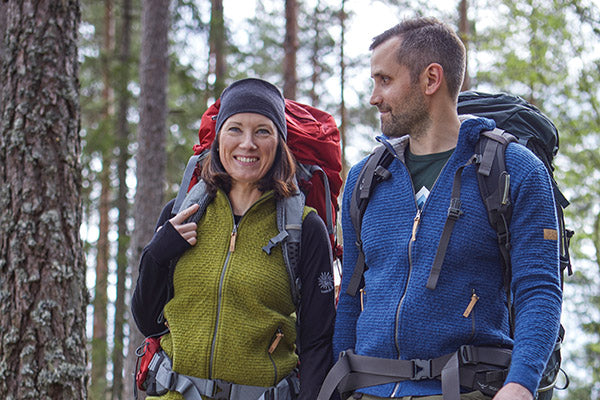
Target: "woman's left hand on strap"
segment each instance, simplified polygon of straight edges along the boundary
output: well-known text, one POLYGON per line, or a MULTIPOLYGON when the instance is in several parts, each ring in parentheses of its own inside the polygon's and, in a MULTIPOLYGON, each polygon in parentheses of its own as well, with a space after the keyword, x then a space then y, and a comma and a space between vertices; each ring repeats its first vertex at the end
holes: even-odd
POLYGON ((198 204, 194 204, 189 207, 181 211, 176 215, 169 220, 169 221, 178 233, 192 246, 196 244, 197 240, 197 224, 193 222, 185 223, 186 220, 191 216, 198 210, 199 206, 198 204))

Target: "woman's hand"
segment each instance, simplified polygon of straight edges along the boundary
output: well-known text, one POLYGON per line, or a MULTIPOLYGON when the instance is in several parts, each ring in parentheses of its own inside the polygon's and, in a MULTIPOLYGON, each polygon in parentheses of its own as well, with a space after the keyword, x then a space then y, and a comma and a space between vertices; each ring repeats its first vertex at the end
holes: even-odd
POLYGON ((198 204, 194 204, 189 207, 181 211, 176 215, 169 220, 169 221, 175 229, 189 244, 193 246, 197 243, 197 224, 193 222, 187 223, 183 223, 198 210, 199 206, 198 204))

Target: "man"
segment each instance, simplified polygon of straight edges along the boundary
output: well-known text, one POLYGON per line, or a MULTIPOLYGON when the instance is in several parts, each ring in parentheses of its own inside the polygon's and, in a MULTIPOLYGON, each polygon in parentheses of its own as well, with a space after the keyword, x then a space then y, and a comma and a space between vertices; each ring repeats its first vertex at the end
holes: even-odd
MULTIPOLYGON (((352 296, 346 292, 359 254, 349 212, 352 194, 365 159, 349 172, 343 200, 342 223, 345 246, 342 287, 337 312, 334 339, 335 355, 352 348, 356 355, 398 360, 414 360, 415 372, 412 378, 357 388, 353 397, 365 400, 387 398, 412 398, 440 399, 445 376, 459 375, 452 367, 455 357, 445 365, 440 379, 431 379, 429 360, 455 354, 463 345, 486 346, 494 349, 513 348, 508 373, 502 377, 494 400, 532 400, 544 367, 553 348, 559 327, 561 300, 556 234, 557 224, 549 176, 542 163, 522 145, 510 144, 506 151, 507 170, 510 174, 510 196, 514 210, 510 225, 512 274, 510 278, 515 315, 515 335, 510 334, 508 300, 503 287, 503 269, 495 231, 488 222, 486 209, 480 195, 475 166, 470 164, 459 173, 461 207, 445 253, 437 282, 433 287, 428 283, 447 215, 455 173, 471 159, 480 132, 494 129, 494 121, 482 118, 459 119, 456 108, 465 68, 465 49, 456 34, 444 24, 434 19, 420 18, 405 21, 374 38, 372 45, 371 74, 374 84, 370 103, 379 109, 384 143, 396 154, 388 169, 392 176, 375 186, 362 220, 361 238, 366 267, 361 295, 352 296)), ((462 386, 461 399, 491 399, 478 390, 462 386)))

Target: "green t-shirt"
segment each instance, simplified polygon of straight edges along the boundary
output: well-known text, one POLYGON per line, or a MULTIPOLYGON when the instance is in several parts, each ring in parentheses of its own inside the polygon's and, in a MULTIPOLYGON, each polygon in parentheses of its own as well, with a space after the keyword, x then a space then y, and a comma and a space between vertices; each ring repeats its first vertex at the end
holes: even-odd
POLYGON ((405 153, 405 162, 411 176, 418 206, 421 208, 426 199, 442 169, 452 154, 454 149, 439 153, 420 155, 413 155, 407 147, 405 153))

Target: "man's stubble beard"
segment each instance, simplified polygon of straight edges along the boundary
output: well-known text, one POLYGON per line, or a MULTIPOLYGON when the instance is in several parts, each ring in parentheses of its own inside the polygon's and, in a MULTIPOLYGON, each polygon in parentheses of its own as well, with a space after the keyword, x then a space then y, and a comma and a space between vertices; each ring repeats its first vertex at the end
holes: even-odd
POLYGON ((388 120, 381 119, 381 130, 387 137, 394 138, 401 137, 408 134, 411 138, 416 139, 422 137, 425 133, 431 122, 424 98, 422 94, 416 94, 408 104, 406 104, 407 108, 399 113, 394 114, 389 106, 385 106, 384 110, 389 111, 388 120))

